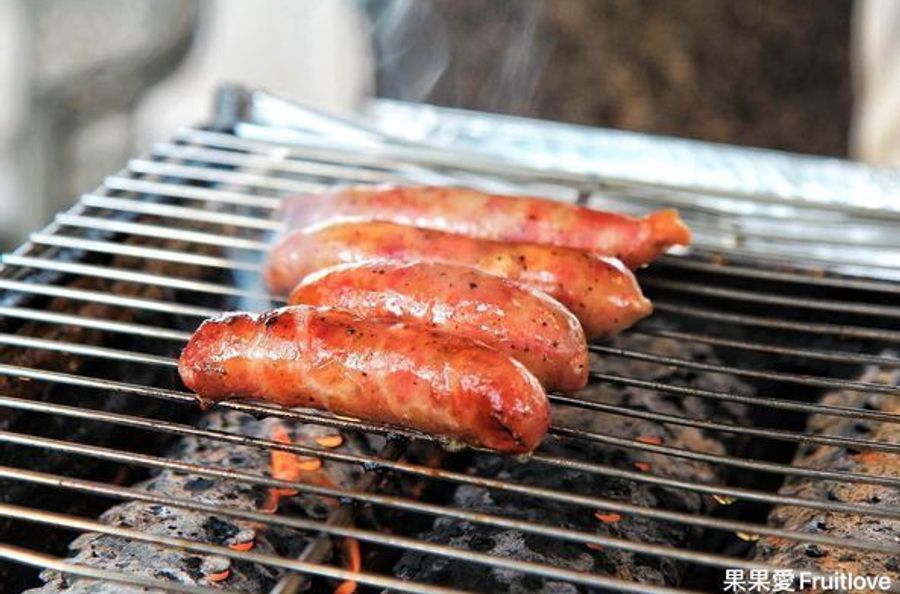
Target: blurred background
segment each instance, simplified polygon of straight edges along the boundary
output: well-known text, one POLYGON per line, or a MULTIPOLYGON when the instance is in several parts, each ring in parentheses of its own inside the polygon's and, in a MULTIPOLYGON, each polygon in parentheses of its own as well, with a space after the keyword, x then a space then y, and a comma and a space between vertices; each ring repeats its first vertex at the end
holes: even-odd
POLYGON ((0 85, 5 100, 0 104, 0 241, 6 249, 123 166, 127 158, 180 127, 208 119, 215 85, 232 82, 259 87, 335 112, 350 112, 372 95, 729 143, 865 160, 880 165, 900 164, 897 142, 900 100, 900 68, 890 66, 899 53, 900 3, 889 0, 682 0, 253 0, 0 0, 0 85))

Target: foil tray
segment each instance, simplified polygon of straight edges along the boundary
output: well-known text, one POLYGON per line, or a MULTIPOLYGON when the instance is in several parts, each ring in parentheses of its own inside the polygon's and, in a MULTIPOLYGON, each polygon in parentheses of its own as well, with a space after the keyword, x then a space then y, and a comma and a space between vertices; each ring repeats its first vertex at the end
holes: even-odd
POLYGON ((846 160, 743 147, 379 99, 370 101, 355 115, 337 117, 261 91, 243 90, 243 109, 233 128, 238 135, 284 144, 324 146, 370 156, 372 166, 396 169, 411 183, 466 185, 490 191, 534 194, 637 214, 664 206, 678 207, 695 233, 694 251, 707 251, 733 258, 761 259, 858 276, 900 280, 900 170, 881 169, 846 160))

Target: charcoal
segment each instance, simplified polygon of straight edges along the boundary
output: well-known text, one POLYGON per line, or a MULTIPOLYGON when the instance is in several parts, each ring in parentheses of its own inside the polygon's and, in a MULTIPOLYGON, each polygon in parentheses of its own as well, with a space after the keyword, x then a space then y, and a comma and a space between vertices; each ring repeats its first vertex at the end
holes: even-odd
MULTIPOLYGON (((114 394, 99 395, 97 391, 39 381, 23 381, 16 377, 3 375, 0 379, 0 391, 6 395, 143 416, 148 415, 180 422, 193 422, 200 414, 195 406, 175 406, 161 400, 114 394)), ((171 387, 175 374, 168 368, 140 366, 76 356, 66 352, 37 349, 6 348, 0 351, 0 363, 36 369, 44 369, 151 385, 171 387)), ((0 429, 58 439, 112 445, 128 442, 132 432, 107 423, 96 423, 55 415, 39 415, 14 409, 0 408, 0 429)), ((126 334, 106 333, 75 325, 37 323, 9 317, 0 321, 3 331, 55 341, 102 345, 113 348, 171 356, 177 355, 179 345, 171 341, 160 341, 126 334)), ((33 448, 0 447, 0 464, 95 480, 132 482, 140 478, 121 465, 84 457, 74 465, 72 455, 33 448)), ((10 293, 2 296, 3 304, 40 309, 83 317, 168 327, 177 326, 169 315, 93 302, 10 293)), ((0 480, 0 501, 93 516, 105 509, 109 501, 97 497, 72 494, 20 481, 0 480)), ((93 277, 68 277, 46 272, 35 272, 20 279, 29 282, 52 283, 67 287, 123 296, 169 301, 174 299, 173 291, 162 286, 115 281, 93 277)), ((0 518, 0 540, 54 554, 64 554, 70 534, 56 530, 34 531, 9 518, 0 518)), ((0 561, 0 583, 14 591, 36 585, 36 572, 28 566, 0 561)), ((158 260, 142 262, 144 271, 171 277, 202 277, 196 266, 158 260)), ((59 257, 93 264, 108 263, 113 267, 137 268, 140 263, 129 257, 116 255, 110 258, 65 250, 59 257)), ((213 254, 214 247, 144 238, 144 245, 213 254)), ((159 434, 136 445, 141 452, 160 453, 176 438, 159 434)), ((124 243, 139 243, 141 238, 131 237, 124 243)))
MULTIPOLYGON (((514 530, 503 530, 449 518, 439 518, 419 537, 427 541, 576 570, 591 572, 646 584, 677 585, 683 581, 685 566, 671 559, 635 553, 611 547, 591 548, 581 543, 558 540, 514 530)), ((596 518, 592 509, 463 484, 452 495, 452 505, 469 511, 493 514, 679 549, 694 548, 702 535, 690 526, 635 516, 606 514, 606 522, 596 518)), ((512 458, 485 454, 475 456, 469 472, 517 483, 621 501, 653 509, 663 508, 691 513, 708 513, 717 505, 711 498, 680 489, 668 488, 512 458)), ((569 594, 599 590, 500 569, 476 570, 470 565, 418 552, 407 552, 395 566, 395 572, 400 578, 481 591, 518 593, 569 594)), ((641 439, 710 454, 728 454, 738 447, 736 439, 691 428, 562 407, 554 409, 554 425, 634 439, 641 439)), ((649 463, 649 472, 695 483, 723 484, 725 469, 716 465, 609 446, 586 440, 548 438, 539 451, 545 454, 633 470, 649 463)), ((650 391, 601 382, 577 394, 580 398, 647 411, 736 423, 746 418, 747 412, 743 405, 685 396, 670 397, 650 391)), ((688 386, 750 395, 754 389, 736 378, 722 374, 704 373, 617 357, 596 358, 591 368, 607 373, 688 386)), ((617 338, 615 346, 716 363, 715 353, 703 344, 683 345, 670 340, 631 335, 617 338)))
MULTIPOLYGON (((235 562, 225 557, 197 554, 155 544, 95 533, 86 533, 72 540, 70 562, 167 581, 249 592, 267 592, 284 573, 280 570, 248 562, 235 562), (226 572, 229 577, 218 582, 209 578, 226 572)), ((111 507, 99 517, 102 523, 135 529, 147 534, 172 536, 217 545, 228 546, 253 541, 252 551, 296 558, 310 541, 310 535, 292 528, 264 526, 253 522, 146 502, 129 501, 111 507)), ((269 496, 268 489, 261 486, 164 470, 135 487, 147 492, 240 510, 260 510, 269 496)), ((271 467, 269 450, 245 446, 234 446, 188 437, 177 443, 170 455, 174 460, 257 473, 271 467)), ((314 438, 335 432, 320 426, 290 423, 272 417, 259 421, 243 413, 214 411, 204 415, 201 425, 206 428, 270 438, 279 424, 296 444, 313 445, 314 438)), ((88 579, 72 579, 50 569, 40 574, 45 583, 42 587, 30 590, 27 594, 110 594, 146 592, 143 588, 103 583, 88 579)), ((315 496, 293 496, 278 509, 283 513, 288 507, 292 516, 322 519, 337 505, 337 501, 315 496)), ((363 471, 358 467, 341 463, 325 462, 321 470, 310 473, 310 481, 347 488, 357 480, 363 471)), ((359 441, 346 440, 341 447, 348 451, 360 451, 359 441)))
MULTIPOLYGON (((763 537, 757 544, 752 555, 754 559, 800 570, 849 573, 872 576, 887 575, 896 583, 900 583, 900 555, 882 553, 803 543, 772 537, 763 537)), ((771 512, 767 521, 771 526, 809 534, 858 539, 889 545, 900 543, 900 520, 783 506, 777 506, 771 512)), ((823 445, 807 444, 800 447, 794 459, 794 466, 832 470, 896 478, 900 477, 900 455, 876 451, 862 451, 823 445)), ((810 499, 876 506, 882 508, 900 509, 900 489, 889 486, 790 477, 781 487, 779 494, 810 499)), ((809 418, 807 431, 812 434, 843 436, 895 444, 900 443, 900 424, 878 422, 824 415, 814 415, 809 418)), ((895 394, 872 394, 843 390, 826 393, 821 400, 821 404, 879 411, 900 416, 900 402, 895 394)), ((858 380, 900 386, 900 369, 887 370, 876 366, 868 366, 858 380)))

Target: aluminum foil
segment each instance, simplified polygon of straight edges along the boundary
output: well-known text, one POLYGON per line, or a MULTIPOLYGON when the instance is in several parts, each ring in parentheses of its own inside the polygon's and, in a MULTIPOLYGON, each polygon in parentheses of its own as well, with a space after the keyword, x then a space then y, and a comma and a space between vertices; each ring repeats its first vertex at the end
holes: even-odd
POLYGON ((369 105, 365 120, 382 132, 411 142, 433 144, 487 154, 502 160, 512 160, 538 169, 562 171, 600 178, 611 178, 701 190, 708 192, 774 196, 819 204, 889 210, 900 214, 900 170, 877 169, 847 160, 804 155, 608 129, 595 128, 531 119, 473 112, 378 99, 369 105))
POLYGON ((410 183, 470 186, 490 191, 540 195, 562 200, 582 200, 589 205, 637 214, 661 207, 676 206, 695 233, 694 251, 712 251, 729 257, 763 259, 861 276, 900 281, 900 170, 879 169, 850 161, 591 127, 376 99, 355 115, 339 117, 319 112, 263 92, 250 92, 249 109, 235 129, 238 135, 281 144, 321 147, 365 154, 374 166, 394 170, 410 183))

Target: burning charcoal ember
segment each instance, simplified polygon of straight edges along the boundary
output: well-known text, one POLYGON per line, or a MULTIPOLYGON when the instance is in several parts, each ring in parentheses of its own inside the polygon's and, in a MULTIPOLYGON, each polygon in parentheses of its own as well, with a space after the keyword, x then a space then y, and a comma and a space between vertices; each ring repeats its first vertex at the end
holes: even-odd
MULTIPOLYGON (((439 518, 420 537, 426 540, 503 557, 510 557, 650 584, 679 585, 684 579, 684 566, 671 559, 575 542, 558 540, 514 530, 504 530, 448 518, 439 518)), ((635 541, 685 549, 697 546, 701 532, 686 525, 633 516, 611 510, 592 510, 579 506, 463 484, 455 490, 452 503, 455 507, 635 541)), ((582 471, 504 457, 477 455, 470 470, 475 475, 612 500, 653 509, 663 509, 706 514, 718 505, 714 500, 686 490, 667 488, 582 471)), ((464 589, 497 592, 531 592, 568 594, 595 590, 546 578, 496 569, 477 571, 470 565, 417 552, 406 552, 394 568, 400 578, 443 584, 451 583, 464 589)), ((712 454, 727 454, 738 446, 724 437, 692 428, 658 423, 567 407, 554 409, 554 424, 638 441, 645 444, 671 446, 712 454)), ((710 464, 572 439, 548 439, 538 452, 546 455, 618 467, 630 471, 638 470, 698 483, 725 484, 724 468, 710 464)), ((682 396, 671 398, 650 391, 600 382, 592 388, 577 393, 582 398, 638 410, 739 423, 747 413, 744 406, 682 396)), ((600 357, 591 365, 595 371, 675 384, 752 395, 751 387, 731 376, 695 372, 617 357, 600 357)), ((715 355, 707 346, 679 344, 669 340, 630 335, 617 338, 618 347, 715 362, 715 355)))
MULTIPOLYGON (((192 553, 141 541, 133 541, 113 536, 86 532, 71 542, 71 562, 168 581, 248 592, 267 592, 283 574, 282 570, 252 563, 234 561, 226 557, 192 553)), ((251 551, 296 558, 315 536, 289 528, 264 526, 257 523, 152 503, 131 501, 114 506, 101 515, 101 522, 131 528, 150 535, 164 535, 228 547, 235 551, 251 551)), ((362 469, 351 465, 330 462, 298 469, 290 469, 290 460, 279 456, 287 455, 302 463, 307 460, 293 454, 243 446, 234 446, 190 437, 180 440, 170 456, 180 461, 257 473, 270 469, 270 474, 280 478, 348 488, 361 476, 362 469)), ((135 486, 149 493, 240 510, 259 511, 272 504, 272 490, 261 486, 165 470, 135 486)), ((312 425, 294 424, 273 418, 258 421, 242 413, 213 411, 203 417, 202 427, 311 446, 323 438, 335 444, 335 430, 312 425)), ((143 588, 106 584, 87 579, 73 580, 49 569, 41 574, 45 586, 28 591, 33 594, 61 593, 86 594, 146 592, 143 588)), ((323 520, 338 502, 325 498, 308 495, 296 496, 282 489, 270 511, 323 520)), ((344 451, 361 451, 359 440, 341 439, 344 451)))
MULTIPOLYGON (((900 582, 900 556, 896 555, 788 541, 772 537, 763 537, 758 542, 753 554, 754 559, 786 567, 861 575, 888 575, 896 583, 900 582)), ((771 526, 812 534, 871 541, 883 544, 900 543, 900 520, 781 506, 771 510, 768 521, 771 526)), ((900 477, 900 455, 877 451, 860 451, 822 445, 802 445, 794 458, 794 466, 833 470, 887 477, 900 477)), ((824 501, 831 501, 900 509, 900 490, 892 486, 841 482, 795 477, 787 480, 780 490, 780 494, 824 501)), ((808 421, 808 433, 859 438, 885 443, 900 444, 900 423, 886 423, 824 415, 813 415, 808 421)), ((900 415, 900 403, 895 394, 869 394, 850 391, 833 391, 820 399, 823 405, 852 407, 900 415)), ((865 369, 858 380, 895 386, 900 385, 900 370, 887 370, 873 366, 865 369)))

